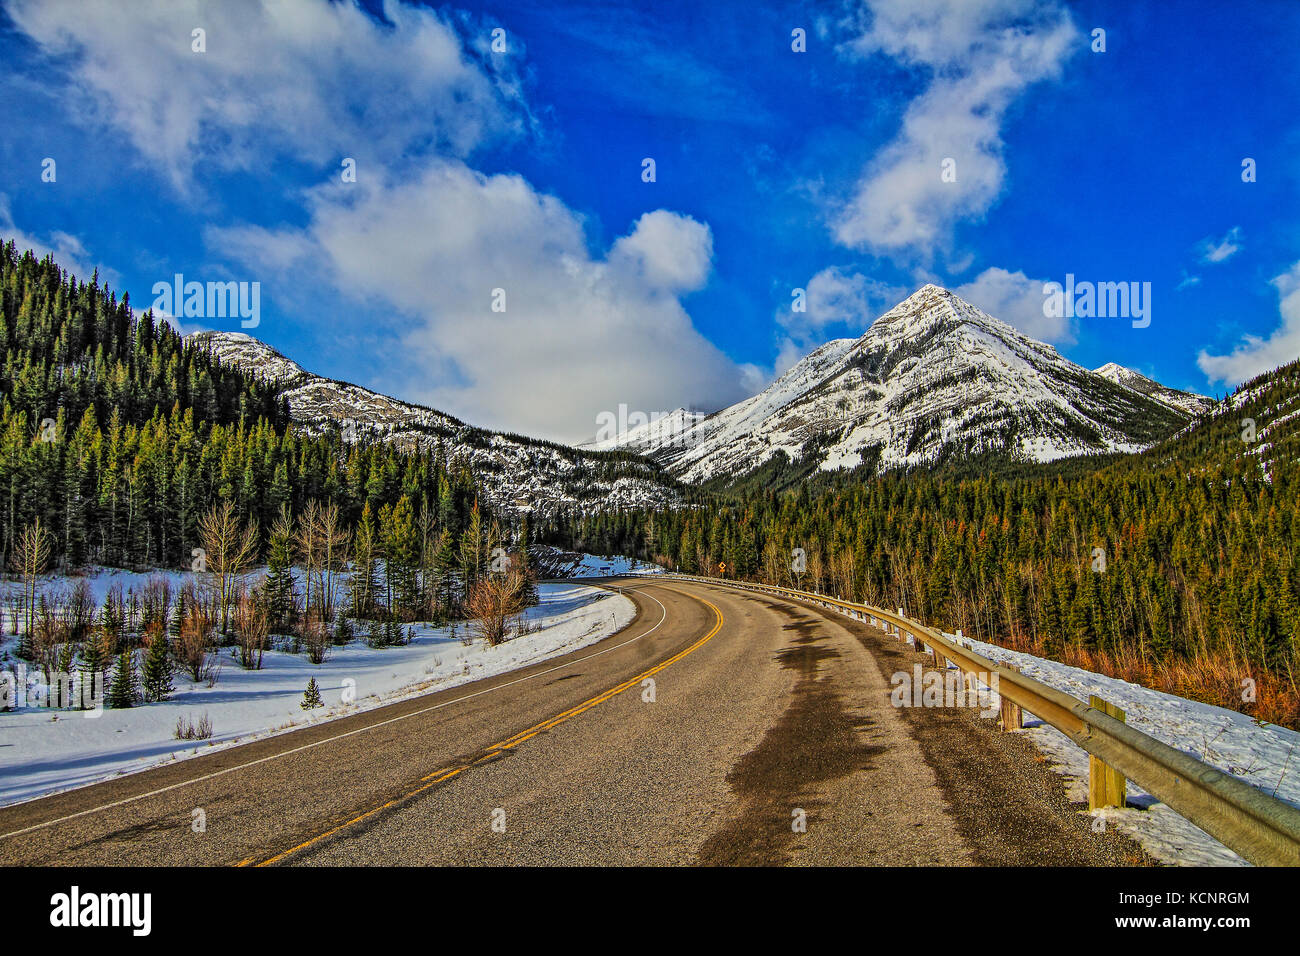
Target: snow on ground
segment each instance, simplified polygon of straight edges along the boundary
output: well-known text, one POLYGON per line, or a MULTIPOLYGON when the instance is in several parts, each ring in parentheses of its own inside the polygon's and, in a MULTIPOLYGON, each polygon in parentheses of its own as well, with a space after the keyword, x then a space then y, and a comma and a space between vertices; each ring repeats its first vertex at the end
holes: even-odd
POLYGON ((557 569, 562 572, 559 576, 579 577, 636 574, 656 574, 663 573, 663 569, 657 565, 649 564, 638 559, 621 556, 603 556, 584 553, 579 557, 565 553, 565 564, 559 565, 559 558, 556 559, 557 569))
MULTIPOLYGON (((214 687, 192 684, 183 672, 176 675, 172 700, 87 716, 77 711, 27 707, 0 715, 0 805, 29 799, 304 725, 347 715, 405 698, 489 677, 593 644, 632 622, 635 606, 624 596, 577 584, 540 584, 540 604, 526 611, 528 626, 541 628, 491 648, 479 639, 465 646, 466 624, 437 628, 416 623, 414 640, 408 645, 375 649, 360 639, 333 649, 323 665, 312 665, 304 655, 268 650, 262 671, 243 671, 229 649, 221 650, 222 671, 214 687), (205 714, 212 720, 212 740, 188 743, 174 738, 174 730, 180 716, 197 723, 205 714), (316 679, 325 706, 306 712, 299 707, 310 677, 316 679), (350 687, 352 704, 342 700, 350 687)), ((115 581, 138 588, 149 575, 103 570, 89 576, 99 601, 115 581)), ((10 658, 2 666, 13 671, 18 664, 10 658)), ((12 637, 2 643, 12 653, 12 637)), ((9 581, 6 592, 19 585, 9 581)))
MULTIPOLYGON (((1260 724, 1245 714, 1175 696, 1125 681, 975 640, 947 635, 997 663, 1017 665, 1024 674, 1086 702, 1093 693, 1126 711, 1126 723, 1145 734, 1293 804, 1300 805, 1300 733, 1276 725, 1260 724)), ((1129 780, 1128 808, 1099 810, 1097 814, 1132 837, 1157 859, 1175 865, 1210 866, 1249 865, 1240 857, 1129 780)), ((1068 798, 1074 801, 1087 801, 1088 754, 1059 731, 1026 712, 1025 733, 1065 778, 1068 798)))
MULTIPOLYGON (((171 584, 173 602, 180 589, 187 583, 193 583, 196 579, 194 573, 171 570, 152 570, 148 572, 137 572, 100 566, 91 566, 82 571, 68 575, 48 574, 38 577, 37 600, 42 594, 52 597, 64 591, 70 591, 77 582, 84 579, 88 583, 95 602, 95 612, 100 610, 107 595, 114 585, 120 585, 124 597, 133 591, 138 597, 150 578, 164 578, 171 584)), ((0 598, 4 603, 5 623, 4 634, 0 636, 0 647, 11 637, 8 633, 12 622, 12 602, 21 600, 22 582, 18 577, 6 576, 0 581, 0 598)), ((248 583, 255 584, 266 573, 264 567, 249 574, 248 583)), ((295 578, 301 587, 299 569, 294 569, 295 578)))

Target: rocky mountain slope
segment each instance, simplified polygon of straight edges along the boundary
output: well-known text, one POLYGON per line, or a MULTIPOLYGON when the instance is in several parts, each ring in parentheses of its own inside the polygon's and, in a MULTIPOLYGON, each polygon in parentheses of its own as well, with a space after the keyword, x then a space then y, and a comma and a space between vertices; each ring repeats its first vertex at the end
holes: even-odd
POLYGON ((514 514, 531 511, 542 516, 561 508, 601 506, 608 507, 673 506, 681 497, 677 483, 652 462, 621 451, 600 453, 476 428, 436 410, 395 399, 352 384, 324 378, 310 372, 266 344, 243 333, 202 331, 188 336, 186 340, 206 350, 225 365, 241 368, 258 376, 287 400, 292 420, 307 433, 341 432, 345 442, 378 439, 412 449, 429 449, 440 443, 449 461, 466 461, 481 483, 492 507, 499 513, 514 514))
POLYGON ((743 475, 780 453, 827 470, 871 465, 878 471, 939 463, 954 457, 993 453, 1021 460, 1041 462, 1093 452, 1136 452, 1175 432, 1192 414, 1163 396, 1085 369, 937 285, 927 285, 877 319, 861 338, 833 340, 804 358, 761 393, 697 422, 658 445, 644 434, 637 447, 665 464, 669 471, 688 483, 743 475))
POLYGON ((595 439, 577 446, 589 450, 611 450, 620 448, 642 454, 660 449, 673 444, 707 417, 706 413, 691 411, 680 407, 669 413, 647 416, 641 412, 641 419, 634 419, 635 413, 622 415, 622 419, 611 414, 611 421, 599 431, 595 439))
POLYGON ((1215 400, 1195 393, 1169 388, 1133 370, 1112 362, 1093 370, 1097 374, 1115 383, 1153 399, 1178 411, 1196 416, 1208 411, 1216 404, 1215 400))

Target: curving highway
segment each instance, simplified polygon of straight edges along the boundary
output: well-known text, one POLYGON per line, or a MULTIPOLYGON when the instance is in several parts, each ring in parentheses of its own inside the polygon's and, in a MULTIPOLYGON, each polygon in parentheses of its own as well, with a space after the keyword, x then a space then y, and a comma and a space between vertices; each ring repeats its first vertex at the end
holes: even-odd
POLYGON ((876 629, 798 602, 691 582, 635 578, 602 582, 622 587, 639 609, 633 624, 597 645, 511 673, 0 810, 0 862, 11 865, 556 865, 853 865, 1133 864, 1147 862, 1138 847, 1113 832, 1095 834, 1029 743, 965 709, 894 709, 888 677, 926 659, 876 629), (192 827, 195 809, 204 811, 205 831, 192 827))

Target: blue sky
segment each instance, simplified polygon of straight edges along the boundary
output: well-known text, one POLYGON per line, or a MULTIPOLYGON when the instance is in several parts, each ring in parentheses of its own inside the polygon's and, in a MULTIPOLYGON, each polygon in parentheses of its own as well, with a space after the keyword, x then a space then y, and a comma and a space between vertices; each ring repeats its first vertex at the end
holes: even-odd
MULTIPOLYGON (((1015 0, 859 0, 830 3, 509 3, 445 5, 144 1, 114 5, 1 0, 0 234, 49 251, 79 272, 96 267, 143 309, 159 280, 259 281, 263 308, 255 334, 312 370, 430 404, 475 423, 570 441, 591 435, 602 410, 715 409, 750 394, 825 339, 862 332, 876 316, 928 280, 941 283, 1090 368, 1116 360, 1173 385, 1213 394, 1300 353, 1300 69, 1300 4, 1278 0, 1160 3, 1015 0), (1083 280, 1151 282, 1151 325, 1140 330, 1121 318, 1057 320, 1042 315, 1042 285, 1071 273, 1083 280), (809 312, 791 313, 791 289, 808 289, 809 312), (357 182, 342 182, 342 158, 357 160, 357 182), (1255 160, 1256 182, 1242 182, 1242 159, 1255 160), (956 182, 941 181, 942 160, 954 159, 956 182), (806 52, 791 50, 794 29, 806 31, 806 52), (55 159, 56 182, 42 181, 44 159, 55 159), (1094 28, 1105 29, 1105 52, 1092 51, 1094 28), (642 181, 644 158, 655 159, 655 182, 642 181), (492 30, 504 29, 505 53, 492 50, 492 30), (505 312, 490 309, 496 288, 505 290, 505 312)), ((196 316, 182 326, 239 330, 239 321, 196 316)))

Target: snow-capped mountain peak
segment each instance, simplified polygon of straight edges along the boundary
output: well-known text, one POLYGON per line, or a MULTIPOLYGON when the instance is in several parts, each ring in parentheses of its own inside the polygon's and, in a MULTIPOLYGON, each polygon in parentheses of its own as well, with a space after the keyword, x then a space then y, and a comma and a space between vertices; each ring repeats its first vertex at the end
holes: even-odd
POLYGON ((929 283, 880 316, 860 338, 833 340, 815 350, 757 395, 700 421, 670 446, 641 445, 686 482, 743 474, 779 454, 825 470, 871 464, 878 470, 936 464, 951 457, 993 454, 1031 462, 1099 451, 1137 451, 1173 432, 1190 413, 1071 363, 1049 345, 1034 340, 940 286, 929 283))
POLYGON ((198 333, 190 337, 225 361, 254 371, 287 398, 293 418, 312 432, 335 428, 416 448, 440 441, 450 456, 465 454, 477 472, 494 475, 493 502, 503 508, 578 504, 594 497, 628 505, 676 499, 670 480, 648 463, 615 465, 592 452, 619 449, 650 455, 673 476, 689 483, 742 475, 781 455, 808 468, 829 470, 869 465, 876 471, 934 465, 952 458, 986 455, 1037 462, 1093 452, 1136 452, 1176 431, 1211 404, 1208 398, 1170 389, 1113 362, 1091 372, 940 286, 928 283, 880 316, 859 338, 833 339, 811 352, 757 395, 708 416, 682 408, 656 415, 608 411, 596 441, 576 450, 477 430, 443 413, 311 374, 264 343, 240 333, 198 333))
POLYGON ((680 407, 668 413, 648 413, 631 411, 624 404, 616 411, 605 412, 598 416, 599 429, 595 438, 576 447, 596 451, 619 449, 635 451, 645 448, 655 448, 670 444, 705 418, 707 414, 680 407))

